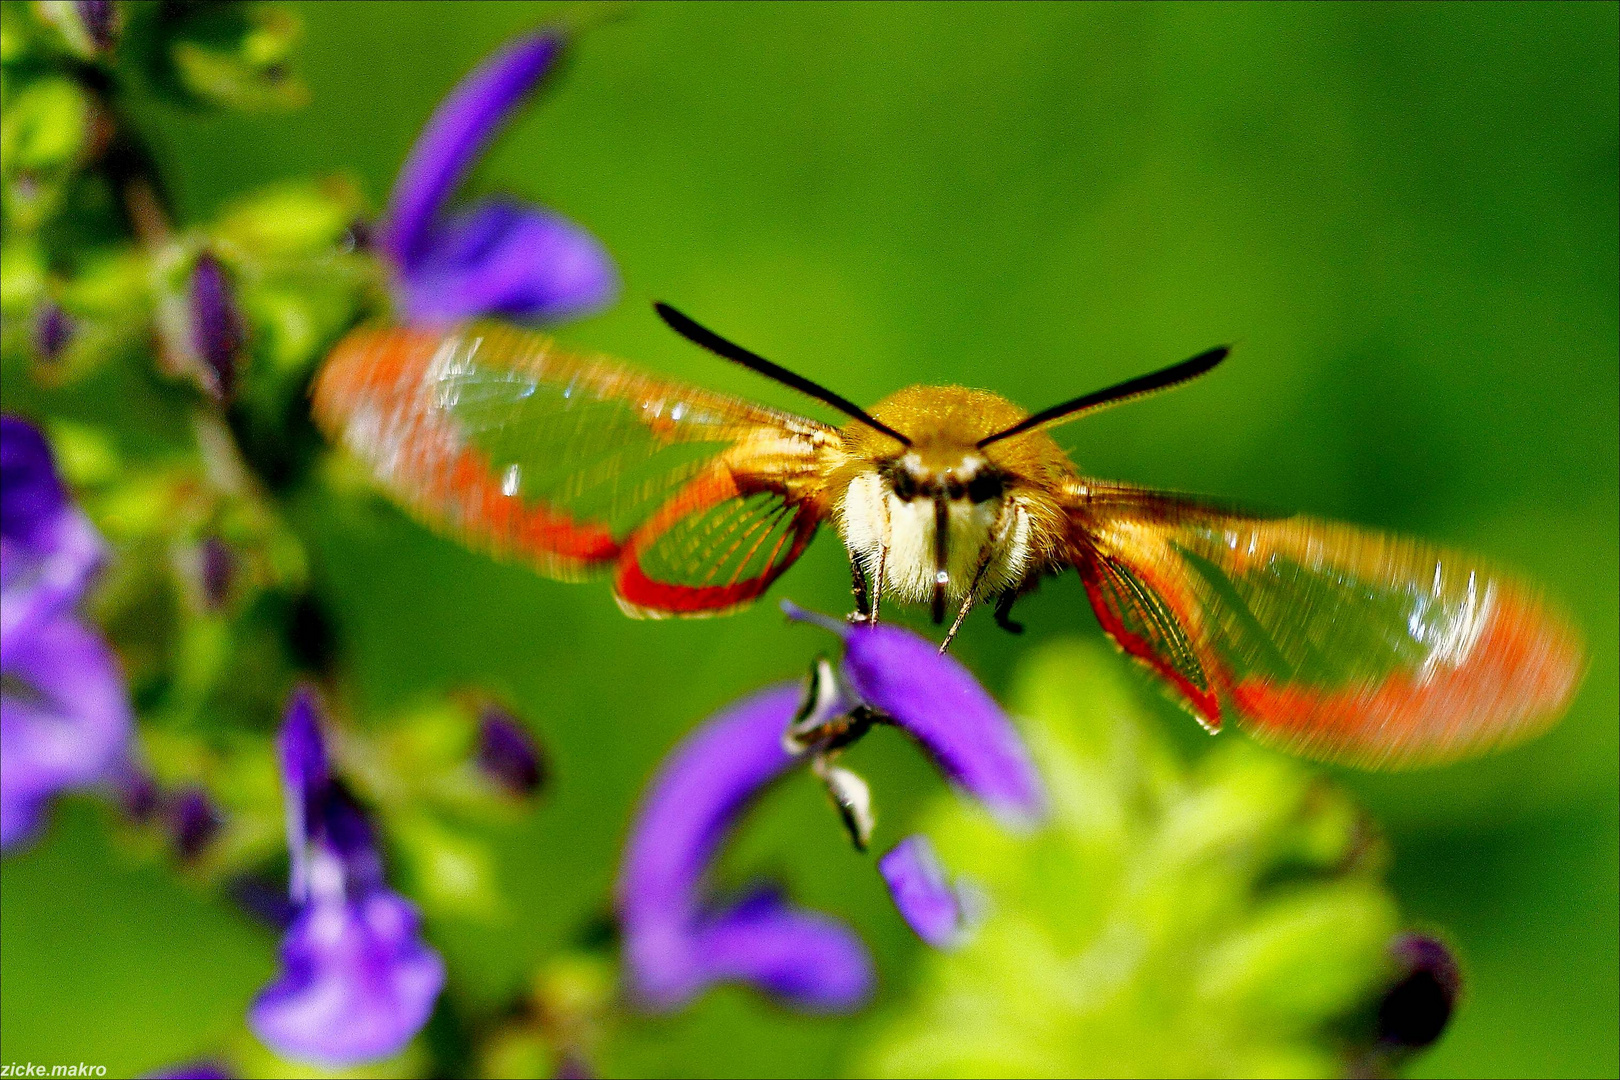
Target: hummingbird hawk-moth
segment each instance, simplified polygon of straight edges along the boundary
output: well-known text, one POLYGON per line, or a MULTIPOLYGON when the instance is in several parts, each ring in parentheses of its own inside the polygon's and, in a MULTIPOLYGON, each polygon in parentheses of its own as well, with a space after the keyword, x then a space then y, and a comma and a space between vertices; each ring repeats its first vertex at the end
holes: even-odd
POLYGON ((321 427, 362 459, 385 489, 419 517, 473 545, 566 581, 611 575, 618 604, 633 617, 705 616, 731 612, 757 599, 804 551, 824 522, 836 529, 851 558, 859 618, 877 620, 883 600, 929 605, 937 623, 955 606, 947 644, 972 607, 987 604, 1009 629, 1012 603, 1045 576, 1075 569, 1102 627, 1122 649, 1164 679, 1208 729, 1235 714, 1258 736, 1315 757, 1383 767, 1438 763, 1518 740, 1552 723, 1569 702, 1583 668, 1583 650, 1569 622, 1531 587, 1466 555, 1352 525, 1250 513, 1216 501, 1085 476, 1051 437, 1051 427, 1203 375, 1227 356, 1225 347, 1032 414, 987 390, 917 385, 897 391, 870 411, 719 336, 663 304, 663 320, 693 342, 835 408, 851 419, 842 427, 642 373, 613 359, 575 355, 542 336, 493 323, 452 329, 360 328, 338 344, 314 384, 314 412, 321 427))

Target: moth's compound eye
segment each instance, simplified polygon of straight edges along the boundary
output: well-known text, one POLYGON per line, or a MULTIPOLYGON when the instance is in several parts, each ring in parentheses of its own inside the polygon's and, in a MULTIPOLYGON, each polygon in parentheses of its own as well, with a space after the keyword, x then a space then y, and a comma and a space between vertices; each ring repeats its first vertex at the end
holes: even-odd
POLYGON ((967 496, 975 503, 981 503, 1002 496, 1005 485, 1002 475, 992 469, 985 468, 978 471, 967 485, 967 496))

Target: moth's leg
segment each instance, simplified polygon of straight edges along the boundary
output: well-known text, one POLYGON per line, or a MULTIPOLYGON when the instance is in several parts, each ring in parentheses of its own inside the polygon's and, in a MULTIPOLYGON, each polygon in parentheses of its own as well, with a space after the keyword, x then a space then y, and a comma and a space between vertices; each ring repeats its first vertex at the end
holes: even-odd
POLYGON ((939 648, 941 654, 946 652, 963 624, 968 612, 973 606, 975 602, 975 595, 971 591, 963 601, 955 619, 939 648))
POLYGON ((812 666, 804 698, 793 720, 784 733, 783 746, 792 755, 812 753, 819 755, 833 754, 855 743, 883 718, 865 706, 849 687, 832 662, 820 655, 812 666))
POLYGON ((980 553, 979 562, 969 589, 950 629, 940 646, 939 652, 942 654, 946 652, 963 624, 968 613, 976 602, 980 585, 987 570, 991 554, 991 547, 988 540, 980 553))
POLYGON ((875 823, 870 787, 863 778, 851 770, 832 764, 833 755, 818 753, 811 760, 811 770, 822 782, 856 850, 862 852, 866 851, 875 823))
POLYGON ((1011 523, 1010 511, 1012 505, 1010 501, 1003 504, 996 523, 982 546, 978 556, 977 566, 969 588, 959 611, 939 650, 941 654, 946 652, 963 624, 969 611, 978 600, 980 587, 993 555, 994 545, 1002 539, 1011 523))
POLYGON ((1024 629, 1023 624, 1011 620, 1010 615, 1014 604, 1018 597, 1017 589, 1010 589, 999 595, 994 614, 997 625, 1012 634, 1021 634, 1024 629))
POLYGON ((871 621, 871 605, 868 584, 857 557, 852 554, 850 560, 852 579, 852 588, 856 609, 850 618, 851 622, 863 623, 871 621))
POLYGON ((877 571, 871 584, 870 597, 870 609, 868 621, 871 626, 878 623, 886 569, 888 546, 886 544, 880 548, 877 571))

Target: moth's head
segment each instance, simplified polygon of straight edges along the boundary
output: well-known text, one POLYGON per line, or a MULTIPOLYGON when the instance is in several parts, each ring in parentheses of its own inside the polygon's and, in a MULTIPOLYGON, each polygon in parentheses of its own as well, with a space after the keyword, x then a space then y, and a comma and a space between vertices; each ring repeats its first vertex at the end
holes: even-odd
POLYGON ((894 494, 903 501, 944 499, 982 504, 1000 498, 1004 492, 1007 479, 1002 470, 975 448, 953 445, 916 445, 880 464, 879 471, 894 494))

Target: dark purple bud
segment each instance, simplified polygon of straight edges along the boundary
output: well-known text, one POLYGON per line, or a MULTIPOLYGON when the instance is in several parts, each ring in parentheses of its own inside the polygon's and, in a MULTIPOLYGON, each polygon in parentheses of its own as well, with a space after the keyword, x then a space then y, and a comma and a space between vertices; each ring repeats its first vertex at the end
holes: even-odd
POLYGON ((128 818, 139 823, 150 822, 159 811, 162 801, 160 789, 155 779, 143 769, 134 766, 124 769, 115 782, 121 807, 128 818))
POLYGON ((599 1075, 585 1058, 576 1052, 564 1051, 557 1061, 553 1074, 556 1080, 594 1080, 599 1075))
POLYGON ((146 1080, 232 1080, 235 1075, 224 1063, 213 1059, 200 1059, 195 1061, 184 1063, 162 1071, 147 1074, 146 1080))
POLYGON ((548 779, 548 766, 538 746, 521 722, 499 706, 487 704, 480 711, 480 737, 477 761, 480 769, 502 789, 515 796, 528 796, 538 791, 548 779))
POLYGON ((177 850, 183 859, 189 861, 198 857, 218 833, 222 824, 221 816, 208 794, 198 786, 187 786, 172 796, 167 809, 167 822, 177 850))
POLYGON ((237 878, 228 886, 227 891, 231 898, 245 911, 278 930, 285 930, 290 927, 296 916, 298 907, 288 898, 286 889, 268 878, 257 874, 248 874, 237 878))
POLYGON ((217 537, 207 537, 200 543, 197 553, 197 570, 201 595, 208 610, 219 610, 229 597, 231 586, 235 578, 236 558, 230 547, 217 537))
POLYGON ((1452 1015, 1461 991, 1461 973, 1454 957, 1444 944, 1431 937, 1418 934, 1401 934, 1391 944, 1391 952, 1402 974, 1378 1005, 1377 1030, 1379 1044, 1392 1049, 1419 1049, 1429 1046, 1443 1033, 1452 1015))
POLYGON ((73 6, 86 35, 98 52, 105 52, 111 49, 115 41, 117 29, 117 13, 113 0, 75 0, 73 6))
POLYGON ((35 355, 43 361, 53 362, 59 359, 71 340, 76 329, 74 320, 59 305, 47 300, 37 310, 34 318, 32 343, 35 355))
POLYGON ((226 271, 217 258, 205 251, 198 258, 192 274, 189 291, 190 327, 192 348, 201 368, 198 374, 207 390, 219 401, 228 401, 233 397, 236 386, 238 357, 244 341, 243 325, 226 271))

